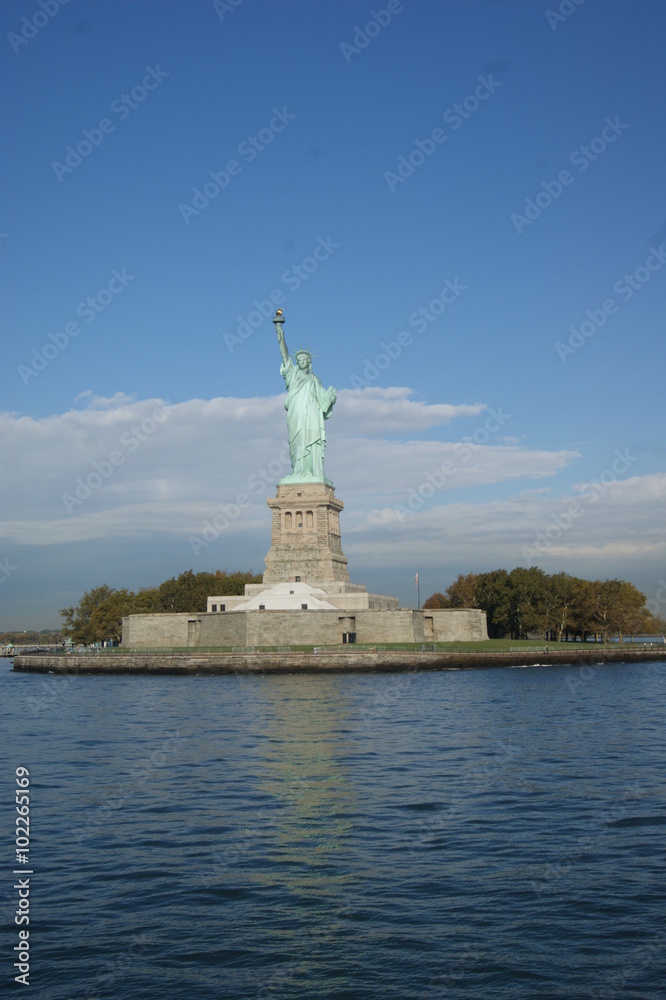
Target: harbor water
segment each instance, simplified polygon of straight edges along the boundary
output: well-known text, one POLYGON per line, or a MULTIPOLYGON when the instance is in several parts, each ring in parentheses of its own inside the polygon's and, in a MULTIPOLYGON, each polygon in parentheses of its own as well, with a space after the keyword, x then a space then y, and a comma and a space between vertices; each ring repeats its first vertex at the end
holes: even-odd
POLYGON ((8 659, 0 662, 0 724, 3 749, 3 987, 13 987, 19 930, 29 930, 29 982, 39 1000, 121 997, 125 1000, 180 1000, 184 997, 359 1000, 583 998, 662 1000, 666 978, 666 789, 666 662, 464 670, 398 674, 242 676, 62 676, 13 673, 8 659), (14 861, 16 771, 29 770, 29 862, 14 861), (19 889, 29 879, 29 923, 18 924, 19 889))

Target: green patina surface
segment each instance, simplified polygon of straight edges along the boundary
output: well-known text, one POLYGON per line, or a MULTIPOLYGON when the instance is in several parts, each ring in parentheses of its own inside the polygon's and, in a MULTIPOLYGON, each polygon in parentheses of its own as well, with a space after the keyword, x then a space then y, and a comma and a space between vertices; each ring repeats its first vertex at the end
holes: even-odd
POLYGON ((324 474, 324 455, 326 443, 325 421, 330 417, 337 395, 334 387, 324 388, 320 380, 312 371, 312 361, 310 351, 298 350, 293 358, 289 355, 284 335, 282 310, 278 310, 274 319, 282 361, 280 372, 286 382, 287 396, 285 403, 292 474, 280 479, 280 483, 306 483, 319 482, 333 485, 324 474))

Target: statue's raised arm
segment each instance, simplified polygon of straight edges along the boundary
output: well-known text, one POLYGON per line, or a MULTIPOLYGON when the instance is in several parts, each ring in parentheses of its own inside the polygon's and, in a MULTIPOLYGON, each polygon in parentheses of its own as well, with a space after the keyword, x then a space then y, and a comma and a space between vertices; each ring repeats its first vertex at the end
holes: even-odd
POLYGON ((325 390, 317 376, 312 372, 311 355, 308 350, 298 350, 292 360, 287 349, 283 328, 283 311, 278 308, 274 320, 282 361, 280 372, 285 380, 287 391, 285 403, 292 470, 291 475, 283 478, 282 482, 305 482, 309 481, 331 483, 324 475, 324 455, 326 440, 324 421, 329 418, 336 399, 336 391, 332 386, 325 390))
POLYGON ((276 331, 280 350, 283 360, 283 364, 287 365, 289 361, 289 357, 288 350, 286 345, 284 332, 282 324, 283 322, 283 310, 277 309, 275 318, 273 320, 276 327, 276 331))

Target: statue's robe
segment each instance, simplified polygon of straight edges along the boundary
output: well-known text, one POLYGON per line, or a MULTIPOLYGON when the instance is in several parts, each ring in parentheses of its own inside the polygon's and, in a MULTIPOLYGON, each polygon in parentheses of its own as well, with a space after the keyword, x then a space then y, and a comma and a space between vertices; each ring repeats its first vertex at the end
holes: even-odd
POLYGON ((324 481, 324 454, 326 439, 324 422, 330 415, 334 401, 323 387, 318 377, 311 372, 304 371, 290 359, 281 365, 280 372, 285 379, 287 390, 287 397, 285 401, 290 454, 293 475, 311 476, 321 481, 324 481))

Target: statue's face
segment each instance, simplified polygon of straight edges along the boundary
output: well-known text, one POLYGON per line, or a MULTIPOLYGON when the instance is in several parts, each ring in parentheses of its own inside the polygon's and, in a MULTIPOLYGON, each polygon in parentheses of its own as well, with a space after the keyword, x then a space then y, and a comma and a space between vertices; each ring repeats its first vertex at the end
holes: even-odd
POLYGON ((298 365, 301 370, 307 370, 309 363, 309 359, 306 354, 302 354, 298 356, 297 361, 298 365))

